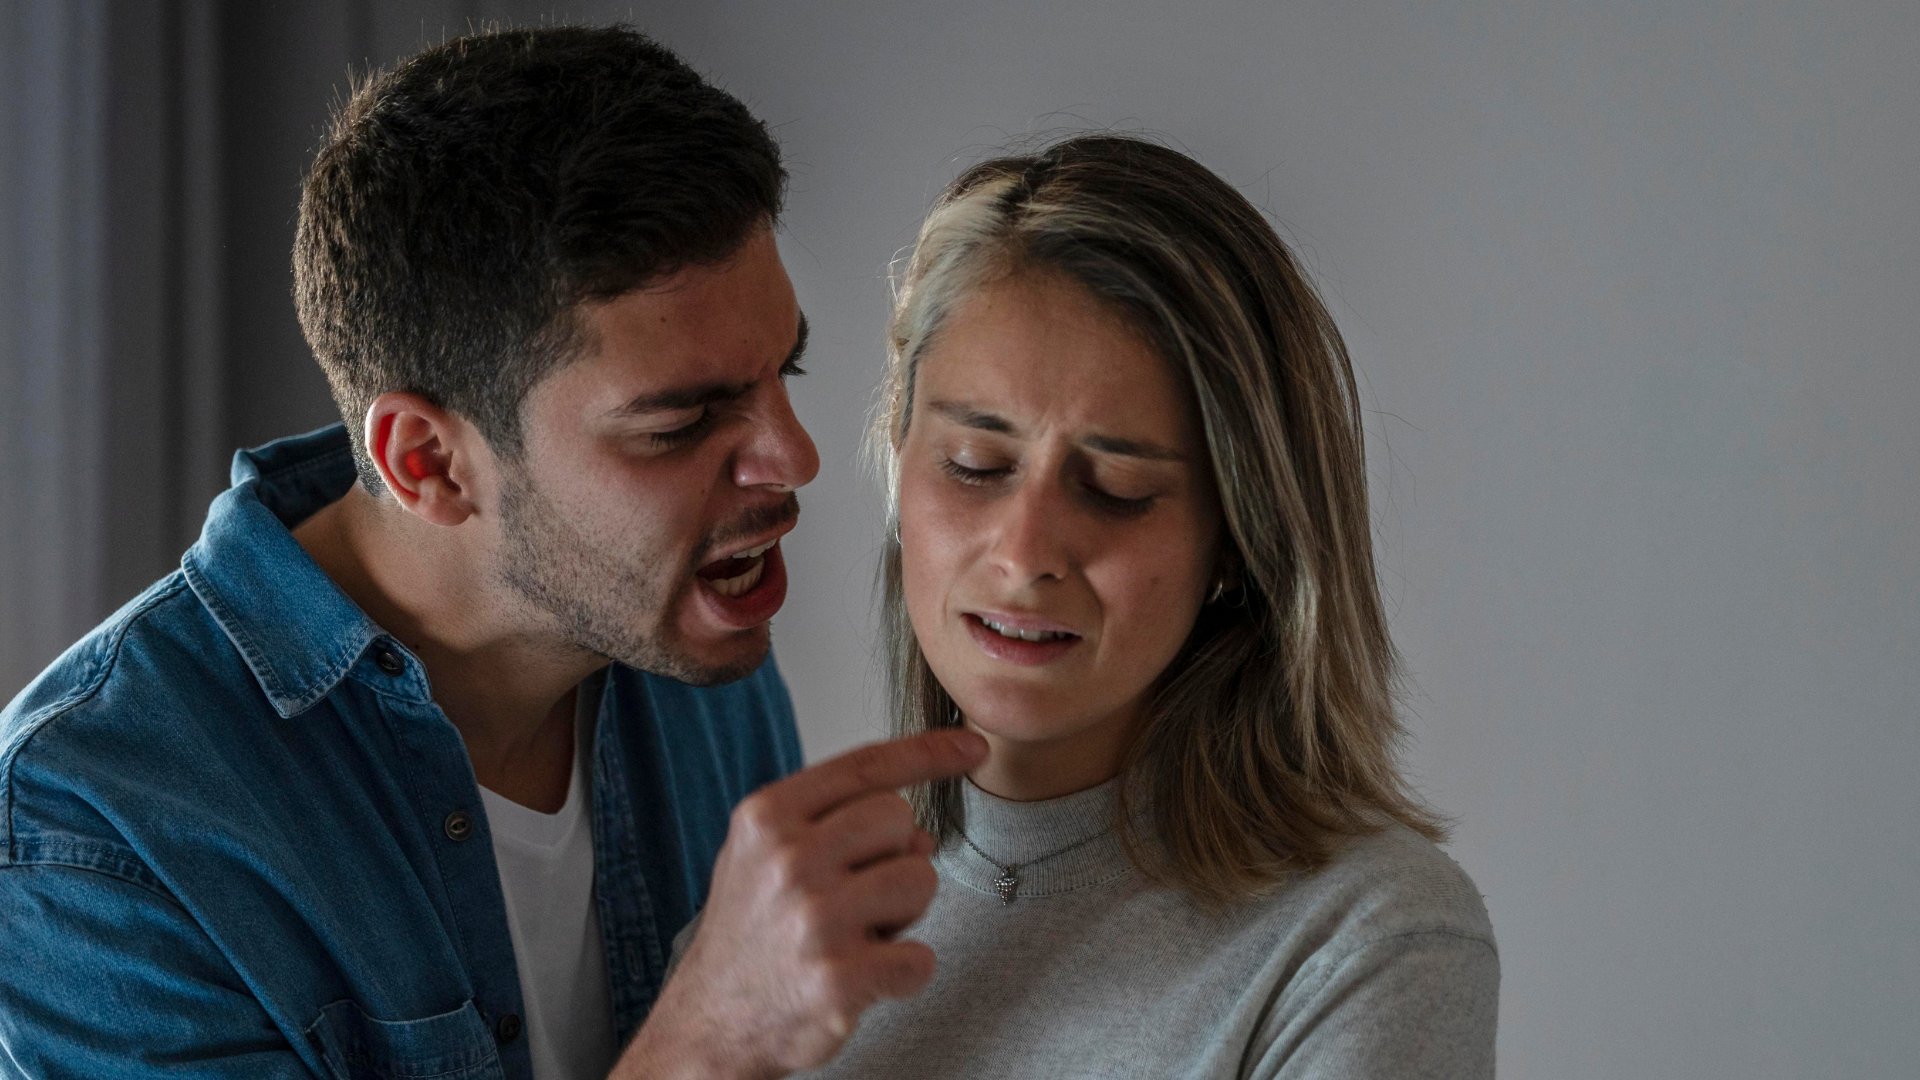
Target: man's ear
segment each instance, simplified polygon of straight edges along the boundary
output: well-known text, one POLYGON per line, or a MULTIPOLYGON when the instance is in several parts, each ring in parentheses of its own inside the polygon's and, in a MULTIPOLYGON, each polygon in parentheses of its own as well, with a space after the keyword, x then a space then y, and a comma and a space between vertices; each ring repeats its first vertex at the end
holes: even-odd
POLYGON ((392 392, 378 396, 367 412, 365 434, 369 454, 385 485, 402 508, 432 524, 450 526, 461 524, 478 509, 473 498, 476 433, 471 425, 416 393, 392 392))

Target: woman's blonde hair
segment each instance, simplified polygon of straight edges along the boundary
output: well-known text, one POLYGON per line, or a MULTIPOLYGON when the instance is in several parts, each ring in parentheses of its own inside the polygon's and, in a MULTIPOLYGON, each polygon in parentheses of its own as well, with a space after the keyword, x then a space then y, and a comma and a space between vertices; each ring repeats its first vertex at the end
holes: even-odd
MULTIPOLYGON (((1066 275, 1136 326, 1190 382, 1224 519, 1221 558, 1229 588, 1203 608, 1185 644, 1155 685, 1148 716, 1122 771, 1123 841, 1142 870, 1210 905, 1258 895, 1291 873, 1320 868, 1344 838, 1374 831, 1393 819, 1438 840, 1442 822, 1412 794, 1396 767, 1396 656, 1387 629, 1372 556, 1361 418, 1346 348, 1320 300, 1265 217, 1232 187, 1184 154, 1136 138, 1104 134, 1068 138, 1037 154, 996 158, 971 168, 950 185, 927 218, 896 288, 887 372, 870 444, 885 463, 889 526, 880 575, 892 726, 902 735, 960 723, 957 709, 928 666, 904 609, 899 535, 897 450, 910 424, 918 362, 958 302, 983 284, 1032 271, 1066 275)), ((945 781, 911 793, 922 825, 944 840, 960 825, 959 781, 945 781)))

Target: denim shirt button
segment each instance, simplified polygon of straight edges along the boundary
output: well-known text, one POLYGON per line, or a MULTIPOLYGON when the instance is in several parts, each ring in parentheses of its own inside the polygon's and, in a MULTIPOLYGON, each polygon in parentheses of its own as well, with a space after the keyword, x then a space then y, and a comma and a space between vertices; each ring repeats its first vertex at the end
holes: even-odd
POLYGON ((381 671, 390 676, 399 676, 405 669, 404 663, 397 653, 389 647, 383 645, 376 650, 375 657, 376 664, 381 671))
POLYGON ((455 810, 447 815, 442 826, 446 836, 457 843, 469 839, 473 832, 473 821, 471 815, 463 810, 455 810))
POLYGON ((510 1043, 520 1035, 523 1029, 522 1019, 516 1014, 509 1013, 499 1019, 496 1026, 496 1032, 498 1040, 501 1044, 510 1043))

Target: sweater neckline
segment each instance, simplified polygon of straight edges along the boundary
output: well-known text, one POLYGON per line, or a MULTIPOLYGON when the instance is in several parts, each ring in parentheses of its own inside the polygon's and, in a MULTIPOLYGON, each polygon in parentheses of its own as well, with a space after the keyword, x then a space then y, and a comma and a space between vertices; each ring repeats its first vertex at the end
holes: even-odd
POLYGON ((1134 870, 1118 835, 1120 779, 1115 778, 1089 789, 1056 798, 1033 801, 1017 801, 996 797, 963 778, 961 828, 947 838, 936 858, 942 872, 960 884, 986 894, 997 895, 995 884, 1008 866, 1016 868, 1018 898, 1062 894, 1114 880, 1134 870))

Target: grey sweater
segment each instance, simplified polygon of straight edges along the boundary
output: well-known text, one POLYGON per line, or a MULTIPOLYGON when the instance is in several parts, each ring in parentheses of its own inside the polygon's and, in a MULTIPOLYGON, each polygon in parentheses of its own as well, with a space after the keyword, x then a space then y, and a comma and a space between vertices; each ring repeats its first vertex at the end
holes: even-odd
POLYGON ((1150 884, 1130 865, 1111 831, 1116 785, 1111 783, 1063 798, 1026 804, 1000 800, 966 784, 966 834, 1001 865, 1030 861, 1101 833, 1097 839, 1019 870, 1016 898, 1006 905, 994 888, 1002 870, 956 838, 935 856, 941 885, 929 912, 910 934, 933 946, 938 968, 928 988, 911 1001, 883 1003, 868 1012, 840 1055, 814 1077, 1271 1078, 1329 1080, 1492 1077, 1499 962, 1482 899, 1465 873, 1430 842, 1401 826, 1350 843, 1325 870, 1288 884, 1264 900, 1217 915, 1204 914, 1177 892, 1150 884))

